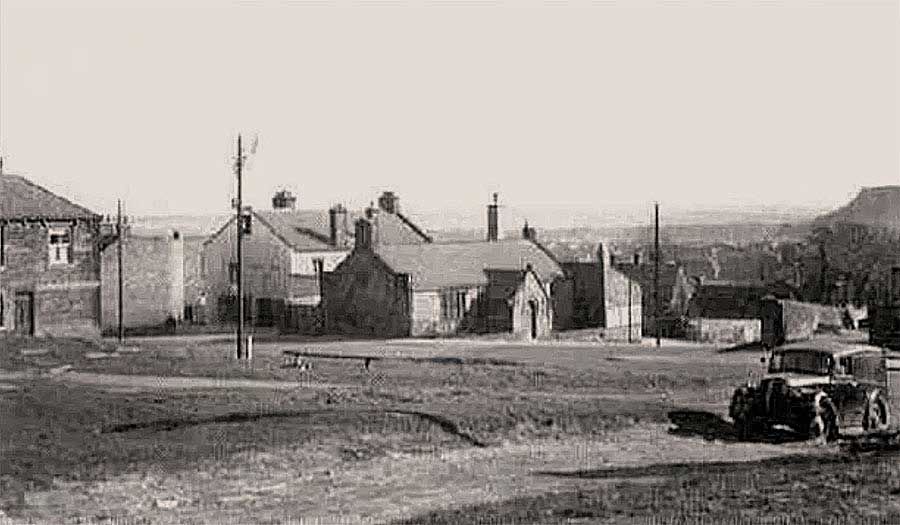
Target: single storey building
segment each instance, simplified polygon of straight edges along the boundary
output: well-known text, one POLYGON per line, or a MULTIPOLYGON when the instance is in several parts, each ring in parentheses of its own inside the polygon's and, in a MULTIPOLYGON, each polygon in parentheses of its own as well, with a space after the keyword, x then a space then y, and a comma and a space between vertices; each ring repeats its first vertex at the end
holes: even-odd
POLYGON ((372 242, 372 224, 365 217, 356 221, 355 250, 332 271, 325 275, 325 308, 326 326, 330 332, 387 337, 423 336, 444 336, 462 333, 511 333, 524 338, 537 338, 549 335, 553 327, 553 285, 564 277, 563 269, 551 254, 531 239, 498 240, 496 206, 489 206, 488 240, 475 242, 377 245, 372 242))

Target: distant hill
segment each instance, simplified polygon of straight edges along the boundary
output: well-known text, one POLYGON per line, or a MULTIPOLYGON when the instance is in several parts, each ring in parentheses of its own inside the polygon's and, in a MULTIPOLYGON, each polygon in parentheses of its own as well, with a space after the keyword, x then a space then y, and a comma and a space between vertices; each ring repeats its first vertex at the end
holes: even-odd
POLYGON ((816 218, 813 225, 820 226, 830 226, 836 224, 854 224, 900 230, 900 185, 863 188, 851 202, 833 211, 816 218))

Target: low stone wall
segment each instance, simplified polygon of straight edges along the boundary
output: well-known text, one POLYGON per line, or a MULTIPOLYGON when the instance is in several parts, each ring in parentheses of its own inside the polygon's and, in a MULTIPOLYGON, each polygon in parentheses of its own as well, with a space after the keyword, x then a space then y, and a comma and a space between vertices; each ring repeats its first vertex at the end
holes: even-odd
POLYGON ((787 342, 798 341, 809 339, 819 330, 823 328, 840 329, 843 325, 843 313, 841 309, 836 307, 788 300, 770 300, 765 302, 762 309, 763 329, 764 338, 768 344, 777 345, 787 342))
POLYGON ((762 322, 758 319, 723 319, 693 318, 688 321, 686 333, 687 338, 694 341, 732 344, 736 345, 753 343, 761 340, 762 322))

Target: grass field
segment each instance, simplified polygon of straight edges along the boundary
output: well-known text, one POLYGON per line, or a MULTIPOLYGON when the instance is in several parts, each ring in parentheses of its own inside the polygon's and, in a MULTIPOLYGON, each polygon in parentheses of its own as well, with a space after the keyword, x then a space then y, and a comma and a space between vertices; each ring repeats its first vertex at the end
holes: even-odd
POLYGON ((142 339, 139 352, 89 360, 87 353, 110 349, 63 341, 0 340, 0 381, 8 386, 0 396, 0 502, 7 517, 40 522, 114 521, 271 523, 319 517, 322 522, 472 523, 490 517, 498 522, 639 521, 656 515, 677 520, 768 519, 773 517, 856 520, 900 516, 900 455, 883 447, 869 451, 795 443, 737 443, 724 415, 732 388, 760 370, 757 354, 698 347, 651 347, 564 343, 530 345, 493 341, 270 342, 256 345, 253 365, 233 361, 229 343, 213 338, 142 339), (311 371, 281 368, 281 350, 301 349, 313 355, 311 371), (69 373, 48 373, 65 363, 74 367, 69 373))

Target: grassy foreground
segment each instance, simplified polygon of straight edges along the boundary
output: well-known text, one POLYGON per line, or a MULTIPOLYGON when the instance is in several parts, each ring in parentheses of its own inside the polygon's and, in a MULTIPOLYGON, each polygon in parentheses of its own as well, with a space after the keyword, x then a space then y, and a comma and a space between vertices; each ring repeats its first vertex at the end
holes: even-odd
MULTIPOLYGON (((110 388, 37 375, 13 381, 17 390, 0 394, 0 504, 7 515, 20 519, 105 522, 123 516, 159 522, 191 522, 193 513, 219 505, 215 482, 226 471, 238 477, 250 472, 281 479, 287 469, 328 474, 290 484, 325 491, 338 507, 350 509, 365 502, 365 494, 331 487, 341 472, 352 474, 400 455, 430 458, 448 451, 485 450, 555 440, 602 441, 622 430, 676 422, 681 427, 648 456, 635 456, 636 465, 579 469, 575 466, 516 473, 558 488, 520 494, 487 492, 479 502, 414 512, 401 523, 520 523, 645 521, 652 517, 682 521, 838 520, 845 523, 898 518, 900 458, 893 450, 857 452, 835 450, 823 457, 785 451, 784 458, 747 462, 684 463, 674 444, 728 443, 734 437, 721 415, 733 387, 758 370, 757 355, 694 349, 655 350, 623 348, 407 343, 322 344, 313 351, 342 358, 315 357, 312 372, 280 369, 280 345, 260 346, 253 367, 228 360, 228 344, 148 346, 136 354, 100 359, 85 357, 97 347, 63 341, 19 342, 0 353, 0 369, 35 372, 70 363, 79 371, 168 376, 249 378, 302 383, 289 390, 209 388, 110 388), (99 483, 130 477, 164 478, 167 489, 191 492, 197 483, 195 471, 213 484, 170 516, 165 509, 124 504, 126 495, 95 495, 99 483), (38 496, 75 488, 94 497, 77 509, 38 496), (366 370, 358 356, 380 357, 366 370), (38 356, 21 354, 37 346, 47 351, 38 356)), ((236 522, 260 521, 263 511, 250 507, 234 509, 236 522)), ((258 496, 259 509, 290 505, 258 496)), ((413 494, 393 494, 387 485, 382 496, 399 501, 413 494)), ((293 515, 303 516, 303 505, 294 502, 293 515)), ((628 443, 622 443, 621 456, 629 458, 628 443)))

